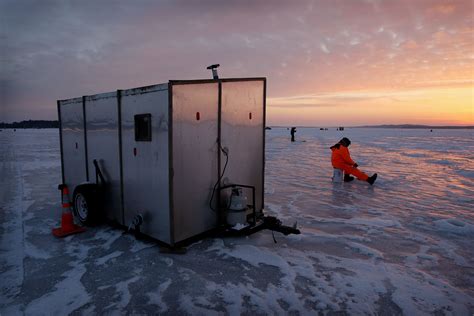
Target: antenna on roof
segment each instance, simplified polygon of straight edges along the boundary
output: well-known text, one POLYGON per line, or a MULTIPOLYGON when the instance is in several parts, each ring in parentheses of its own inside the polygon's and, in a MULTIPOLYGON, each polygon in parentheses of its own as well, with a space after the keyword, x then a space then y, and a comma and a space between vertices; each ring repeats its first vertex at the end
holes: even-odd
POLYGON ((221 65, 219 64, 214 64, 209 66, 206 68, 212 70, 213 78, 214 79, 219 79, 217 71, 217 68, 221 65))

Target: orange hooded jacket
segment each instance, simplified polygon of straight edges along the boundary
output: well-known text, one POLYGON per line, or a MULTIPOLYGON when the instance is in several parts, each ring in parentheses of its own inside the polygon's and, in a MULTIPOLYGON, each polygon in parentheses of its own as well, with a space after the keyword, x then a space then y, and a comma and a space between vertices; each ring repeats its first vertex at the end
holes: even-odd
POLYGON ((348 148, 344 146, 341 144, 337 144, 333 146, 332 145, 331 150, 332 150, 331 161, 334 168, 343 169, 349 165, 349 166, 353 166, 355 163, 352 159, 349 152, 348 148))

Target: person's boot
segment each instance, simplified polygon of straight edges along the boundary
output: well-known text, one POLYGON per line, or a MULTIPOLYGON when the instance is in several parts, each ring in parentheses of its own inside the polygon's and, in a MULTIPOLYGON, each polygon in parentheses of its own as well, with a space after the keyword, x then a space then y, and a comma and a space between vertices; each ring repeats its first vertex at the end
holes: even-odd
POLYGON ((372 185, 373 185, 377 178, 377 173, 374 174, 367 179, 367 182, 372 185))
POLYGON ((355 180, 353 179, 356 179, 349 174, 344 174, 344 182, 349 182, 355 180))

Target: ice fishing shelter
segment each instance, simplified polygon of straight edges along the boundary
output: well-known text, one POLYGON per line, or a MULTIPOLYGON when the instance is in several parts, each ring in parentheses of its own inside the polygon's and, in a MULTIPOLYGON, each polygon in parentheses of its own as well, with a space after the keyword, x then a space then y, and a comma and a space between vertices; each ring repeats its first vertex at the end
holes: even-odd
MULTIPOLYGON (((229 79, 171 81, 167 83, 58 101, 58 114, 60 125, 62 180, 74 195, 81 190, 88 199, 87 184, 96 182, 97 171, 101 172, 106 183, 101 194, 104 200, 101 210, 107 218, 128 227, 141 216, 141 232, 168 244, 172 245, 214 229, 218 226, 217 202, 219 198, 210 199, 220 185, 237 183, 255 187, 255 212, 262 213, 264 199, 264 167, 266 78, 236 78, 229 79)), ((81 203, 71 194, 72 203, 81 203)))

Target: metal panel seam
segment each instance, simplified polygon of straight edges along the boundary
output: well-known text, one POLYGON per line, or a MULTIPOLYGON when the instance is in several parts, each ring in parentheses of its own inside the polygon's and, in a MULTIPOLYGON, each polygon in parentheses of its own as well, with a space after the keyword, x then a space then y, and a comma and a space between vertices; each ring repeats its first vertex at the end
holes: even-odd
MULTIPOLYGON (((217 192, 221 193, 220 192, 221 185, 220 181, 221 169, 221 129, 222 123, 221 125, 222 115, 222 83, 219 79, 218 86, 218 125, 217 146, 218 144, 217 153, 217 158, 218 172, 217 174, 218 188, 217 192)), ((217 204, 216 211, 217 221, 219 225, 220 223, 220 215, 219 208, 220 210, 221 201, 220 194, 218 194, 217 197, 217 204)), ((212 200, 211 203, 212 205, 212 200)))
POLYGON ((85 107, 86 101, 86 96, 83 96, 82 99, 83 115, 83 119, 84 139, 84 146, 86 170, 86 179, 88 183, 89 181, 88 160, 88 152, 87 137, 86 118, 86 111, 85 107))
POLYGON ((173 128, 172 130, 173 123, 172 125, 173 117, 173 93, 172 84, 170 80, 168 90, 168 145, 169 167, 169 175, 168 173, 169 181, 169 205, 170 237, 170 245, 174 247, 175 240, 174 231, 175 233, 174 224, 174 197, 173 180, 174 176, 173 165, 173 143, 172 134, 173 128))
POLYGON ((265 188, 264 190, 265 184, 265 156, 266 136, 266 77, 263 81, 264 86, 263 89, 263 144, 262 161, 263 159, 262 168, 262 211, 261 209, 262 213, 264 209, 264 196, 265 188))
POLYGON ((215 80, 217 79, 204 79, 184 80, 170 80, 169 82, 174 85, 181 85, 192 84, 207 83, 226 82, 230 82, 251 81, 261 81, 267 79, 264 77, 249 77, 245 78, 222 78, 215 80))
POLYGON ((62 184, 64 184, 65 183, 64 168, 63 146, 62 130, 62 126, 61 121, 62 121, 61 117, 60 102, 58 99, 57 104, 58 119, 59 127, 59 134, 60 142, 61 168, 61 172, 62 184))
POLYGON ((119 155, 120 177, 120 203, 121 205, 122 225, 125 225, 124 202, 124 196, 123 173, 123 159, 122 154, 123 156, 122 149, 122 128, 121 101, 121 90, 117 90, 117 102, 118 122, 118 126, 119 148, 119 155))

